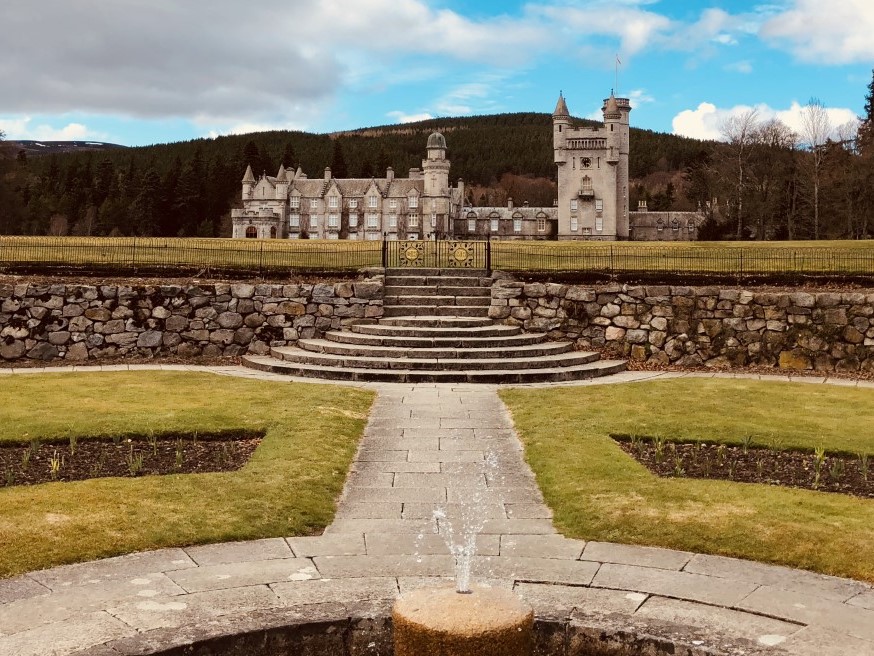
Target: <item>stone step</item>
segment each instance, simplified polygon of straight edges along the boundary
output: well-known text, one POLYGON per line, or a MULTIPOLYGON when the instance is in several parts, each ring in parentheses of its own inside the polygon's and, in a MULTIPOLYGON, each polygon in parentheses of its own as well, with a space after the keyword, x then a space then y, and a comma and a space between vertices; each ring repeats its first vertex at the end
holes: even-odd
POLYGON ((488 278, 489 274, 486 270, 482 269, 448 268, 392 268, 390 267, 385 269, 385 277, 402 276, 438 277, 443 278, 451 277, 464 278, 488 278))
POLYGON ((508 361, 518 358, 536 358, 572 352, 573 342, 546 342, 519 346, 501 347, 456 348, 440 347, 414 348, 395 346, 377 346, 341 343, 326 339, 300 339, 297 346, 302 350, 347 357, 387 358, 395 361, 404 362, 407 358, 435 360, 488 359, 504 359, 508 361))
POLYGON ((318 366, 324 368, 369 369, 394 369, 414 371, 477 371, 488 370, 495 371, 556 368, 582 365, 598 360, 600 354, 585 352, 566 352, 527 358, 461 358, 379 357, 356 356, 314 352, 295 347, 277 347, 271 349, 271 356, 288 362, 318 366))
POLYGON ((462 306, 458 305, 433 307, 433 306, 398 305, 383 305, 384 317, 415 316, 428 316, 483 317, 487 318, 488 314, 489 306, 462 306))
POLYGON ((507 348, 540 343, 546 340, 546 335, 542 333, 524 333, 516 334, 510 333, 506 336, 478 337, 469 337, 470 331, 462 331, 464 335, 456 337, 435 337, 421 336, 421 330, 414 330, 412 336, 402 336, 390 335, 380 336, 341 331, 328 331, 325 335, 325 339, 342 344, 374 346, 383 346, 399 348, 507 348))
POLYGON ((410 275, 386 275, 384 284, 388 286, 421 286, 436 287, 440 286, 449 287, 463 287, 472 286, 490 288, 492 283, 492 279, 488 277, 479 278, 475 277, 451 276, 428 276, 414 274, 410 275))
POLYGON ((455 306, 491 306, 491 298, 483 296, 473 296, 469 297, 436 295, 430 296, 408 296, 386 295, 383 300, 384 306, 416 306, 426 309, 430 307, 455 306))
POLYGON ((380 319, 379 324, 385 326, 403 326, 429 328, 464 328, 494 326, 493 320, 485 317, 465 317, 449 316, 427 315, 417 315, 415 316, 400 316, 380 319))
MULTIPOLYGON (((353 334, 381 337, 408 338, 420 338, 431 339, 435 338, 458 339, 520 336, 521 328, 517 326, 491 325, 477 325, 466 327, 462 325, 442 324, 435 321, 436 317, 422 317, 425 321, 420 325, 414 324, 415 318, 407 317, 400 317, 404 323, 397 325, 381 323, 377 324, 353 324, 348 327, 353 334)), ((392 320, 383 318, 382 322, 392 320)))
POLYGON ((244 366, 261 371, 291 376, 337 380, 368 382, 421 383, 429 382, 441 383, 461 382, 487 384, 520 384, 544 382, 561 382, 588 379, 618 373, 625 370, 625 361, 597 361, 576 366, 509 371, 484 370, 452 371, 404 370, 400 369, 388 370, 357 368, 336 368, 288 362, 267 356, 243 356, 242 361, 244 366))
POLYGON ((491 297, 491 287, 469 286, 448 286, 439 284, 434 286, 414 285, 385 285, 384 290, 384 296, 417 296, 421 297, 428 296, 463 296, 467 297, 478 296, 491 297))

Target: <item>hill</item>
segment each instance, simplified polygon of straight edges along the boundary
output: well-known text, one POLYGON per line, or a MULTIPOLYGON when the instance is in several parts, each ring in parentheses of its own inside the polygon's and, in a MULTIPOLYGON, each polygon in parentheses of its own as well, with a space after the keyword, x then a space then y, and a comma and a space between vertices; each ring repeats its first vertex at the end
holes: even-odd
POLYGON ((19 153, 23 151, 27 157, 42 155, 81 152, 96 152, 114 149, 123 149, 127 146, 110 143, 90 141, 48 141, 26 140, 9 141, 10 147, 14 148, 19 153))
MULTIPOLYGON (((240 180, 248 163, 257 174, 274 174, 281 163, 287 167, 300 165, 310 177, 320 177, 326 166, 331 166, 336 177, 368 177, 382 174, 389 165, 403 177, 411 167, 420 167, 428 134, 437 130, 446 134, 452 166, 451 179, 464 178, 474 204, 503 203, 509 194, 517 201, 540 205, 552 203, 556 170, 553 162, 551 116, 544 113, 516 113, 458 118, 440 118, 406 124, 378 126, 332 134, 317 134, 294 131, 274 131, 131 148, 91 142, 25 142, 47 156, 33 157, 6 167, 7 194, 0 191, 0 233, 33 234, 132 234, 178 236, 217 236, 227 234, 229 209, 239 200, 240 180)), ((640 181, 655 173, 670 180, 686 167, 705 157, 710 145, 696 140, 631 128, 631 177, 640 181)))

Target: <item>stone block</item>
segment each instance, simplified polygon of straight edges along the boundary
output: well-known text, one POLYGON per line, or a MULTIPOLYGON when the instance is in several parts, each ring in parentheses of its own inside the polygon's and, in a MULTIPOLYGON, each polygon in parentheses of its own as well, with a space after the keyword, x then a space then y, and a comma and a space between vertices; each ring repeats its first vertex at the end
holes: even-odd
POLYGON ((625 329, 619 327, 611 326, 606 328, 605 335, 605 339, 608 341, 617 341, 621 340, 625 337, 626 331, 625 329))

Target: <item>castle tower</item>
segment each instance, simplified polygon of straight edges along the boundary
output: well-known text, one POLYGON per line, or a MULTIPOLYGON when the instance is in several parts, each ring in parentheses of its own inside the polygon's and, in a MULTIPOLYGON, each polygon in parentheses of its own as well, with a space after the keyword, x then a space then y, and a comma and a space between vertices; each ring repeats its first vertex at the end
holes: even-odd
POLYGON ((447 147, 445 137, 438 131, 429 136, 427 143, 427 157, 422 163, 424 182, 422 217, 423 234, 434 231, 445 233, 449 231, 450 198, 449 181, 450 162, 446 158, 447 147), (436 219, 433 226, 431 221, 432 217, 436 219))
POLYGON ((566 161, 566 157, 565 150, 568 130, 571 126, 571 120, 567 106, 562 94, 560 93, 553 116, 554 161, 560 168, 566 161))
POLYGON ((247 168, 242 181, 242 199, 247 200, 252 199, 256 181, 250 164, 247 168))
POLYGON ((288 197, 289 183, 287 172, 284 166, 281 164, 276 178, 276 182, 275 186, 276 190, 276 199, 279 200, 286 201, 288 197))
POLYGON ((631 110, 630 101, 624 98, 616 98, 611 91, 610 97, 604 101, 603 111, 605 127, 608 138, 608 162, 616 167, 615 173, 616 197, 615 203, 616 211, 615 224, 617 239, 627 239, 629 235, 629 216, 628 199, 630 142, 629 115, 631 110))

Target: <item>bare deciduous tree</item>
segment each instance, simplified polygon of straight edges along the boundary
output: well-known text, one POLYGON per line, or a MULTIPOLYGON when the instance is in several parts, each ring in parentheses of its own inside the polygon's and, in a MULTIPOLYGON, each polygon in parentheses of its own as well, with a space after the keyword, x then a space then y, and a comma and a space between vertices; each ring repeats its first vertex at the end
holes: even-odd
POLYGON ((814 238, 819 239, 820 218, 819 213, 819 203, 821 168, 826 151, 825 147, 830 137, 832 129, 826 108, 823 103, 813 97, 803 109, 801 115, 801 138, 803 146, 811 152, 810 165, 811 179, 813 190, 814 229, 814 238))
POLYGON ((734 167, 736 194, 737 227, 736 236, 738 240, 743 239, 744 215, 744 196, 746 183, 747 163, 756 140, 759 127, 758 110, 754 108, 742 113, 728 117, 720 127, 720 132, 730 145, 734 167))

